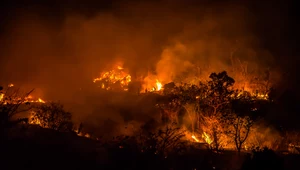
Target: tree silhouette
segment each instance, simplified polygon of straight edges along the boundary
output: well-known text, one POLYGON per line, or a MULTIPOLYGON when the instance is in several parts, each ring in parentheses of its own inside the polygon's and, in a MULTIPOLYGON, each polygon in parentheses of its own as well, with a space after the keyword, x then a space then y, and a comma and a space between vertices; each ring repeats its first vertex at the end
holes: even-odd
POLYGON ((253 122, 248 116, 241 117, 241 116, 235 114, 231 114, 231 116, 228 116, 227 119, 227 125, 229 125, 229 126, 225 128, 227 129, 226 132, 233 140, 238 153, 240 153, 243 146, 249 135, 253 122))
POLYGON ((222 71, 224 72, 216 73, 212 73, 209 77, 211 80, 206 83, 208 84, 200 83, 201 94, 199 95, 203 96, 203 98, 199 103, 201 108, 203 112, 209 115, 216 115, 222 112, 223 114, 227 112, 229 110, 225 110, 229 107, 226 107, 230 102, 232 100, 232 96, 234 93, 233 87, 234 83, 234 79, 228 76, 226 71, 222 71))
POLYGON ((3 87, 0 87, 0 93, 1 97, 0 104, 0 123, 1 129, 8 128, 25 121, 26 123, 27 119, 26 118, 18 119, 13 120, 17 114, 28 111, 31 109, 30 104, 29 102, 25 102, 27 97, 32 93, 34 89, 24 94, 21 93, 19 89, 17 89, 9 87, 8 89, 4 90, 3 87))
POLYGON ((209 76, 210 80, 206 83, 200 83, 200 87, 199 94, 200 98, 198 104, 199 111, 202 113, 199 119, 203 131, 209 134, 212 139, 212 143, 211 145, 214 149, 218 151, 222 147, 221 142, 222 144, 221 138, 224 134, 223 123, 227 123, 223 120, 226 120, 226 115, 230 113, 230 104, 232 100, 232 97, 234 93, 233 87, 234 83, 234 79, 228 76, 226 71, 218 73, 213 73, 209 76))
POLYGON ((72 120, 72 114, 69 112, 65 111, 62 104, 53 102, 49 102, 51 103, 42 104, 34 109, 33 114, 30 121, 33 123, 39 124, 41 126, 45 128, 47 128, 59 131, 71 131, 72 129, 72 123, 71 118, 72 120))

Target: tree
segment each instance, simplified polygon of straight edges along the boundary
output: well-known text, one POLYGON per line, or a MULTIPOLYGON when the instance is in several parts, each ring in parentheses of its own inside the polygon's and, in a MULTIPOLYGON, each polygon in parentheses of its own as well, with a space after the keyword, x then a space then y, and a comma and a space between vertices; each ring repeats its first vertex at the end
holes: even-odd
POLYGON ((72 123, 71 118, 72 120, 72 114, 69 112, 65 111, 62 104, 53 102, 49 102, 51 103, 42 104, 36 107, 31 118, 31 123, 39 124, 41 126, 45 128, 47 128, 59 131, 71 131, 73 126, 72 123))
POLYGON ((13 120, 17 114, 28 111, 31 109, 30 104, 29 102, 26 102, 26 97, 27 97, 32 93, 34 89, 24 94, 21 93, 19 89, 11 88, 13 87, 8 87, 8 89, 4 90, 3 91, 3 87, 0 87, 0 97, 1 95, 0 102, 0 123, 1 129, 10 127, 25 121, 26 123, 27 119, 26 118, 13 120))
POLYGON ((209 134, 210 139, 211 147, 217 151, 222 147, 223 142, 221 138, 224 134, 223 125, 224 121, 222 119, 230 112, 230 108, 233 94, 234 94, 233 86, 235 81, 234 79, 228 76, 226 71, 218 73, 212 73, 208 78, 212 79, 205 84, 200 82, 200 86, 199 95, 200 97, 198 105, 199 110, 201 113, 199 120, 202 127, 202 131, 209 134))
POLYGON ((227 107, 231 100, 232 100, 232 96, 234 93, 233 87, 234 83, 234 79, 228 76, 226 71, 222 71, 224 72, 216 73, 212 73, 209 77, 211 80, 206 83, 208 84, 200 83, 200 95, 203 96, 203 100, 202 98, 199 103, 201 108, 203 112, 210 115, 214 115, 218 114, 222 112, 223 114, 227 112, 228 107, 227 107))
POLYGON ((233 140, 236 148, 239 154, 243 146, 249 135, 251 127, 252 127, 253 123, 249 116, 242 117, 238 115, 234 114, 230 114, 232 115, 226 120, 228 120, 227 125, 229 125, 229 127, 227 127, 227 133, 233 140))

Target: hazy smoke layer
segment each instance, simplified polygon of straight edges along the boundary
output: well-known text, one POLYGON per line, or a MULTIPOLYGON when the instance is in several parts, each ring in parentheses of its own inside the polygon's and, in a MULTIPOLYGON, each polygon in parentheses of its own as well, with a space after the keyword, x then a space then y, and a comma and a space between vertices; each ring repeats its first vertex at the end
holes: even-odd
POLYGON ((124 63, 124 67, 129 69, 133 76, 141 73, 146 75, 148 70, 156 71, 158 77, 164 84, 181 77, 187 77, 193 70, 194 65, 198 67, 205 78, 213 71, 219 71, 226 70, 230 73, 233 63, 237 66, 247 63, 249 72, 258 68, 266 68, 273 65, 273 59, 271 54, 260 46, 259 38, 253 34, 256 18, 242 6, 231 4, 208 4, 201 6, 184 8, 181 3, 174 3, 170 1, 156 3, 117 3, 109 10, 102 12, 95 12, 88 16, 81 13, 66 9, 61 16, 54 17, 49 14, 45 16, 35 9, 26 11, 17 10, 17 16, 11 21, 2 37, 0 76, 0 82, 4 84, 12 82, 25 88, 37 88, 35 93, 47 100, 60 100, 70 104, 70 109, 76 112, 83 112, 87 115, 98 114, 99 110, 91 108, 92 104, 102 108, 101 113, 106 111, 112 113, 106 117, 114 118, 116 122, 125 119, 117 113, 121 111, 108 109, 107 98, 96 97, 98 102, 88 105, 96 95, 92 79, 98 76, 100 72, 109 69, 118 62, 124 63))

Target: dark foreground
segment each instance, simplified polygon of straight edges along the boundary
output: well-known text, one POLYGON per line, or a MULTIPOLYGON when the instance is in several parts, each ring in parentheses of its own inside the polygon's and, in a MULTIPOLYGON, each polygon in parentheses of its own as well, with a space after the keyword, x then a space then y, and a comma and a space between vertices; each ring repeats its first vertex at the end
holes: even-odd
POLYGON ((78 136, 72 133, 60 133, 45 129, 34 130, 34 132, 28 129, 23 132, 20 129, 16 132, 10 131, 8 137, 1 139, 1 165, 0 169, 14 169, 18 168, 27 169, 41 169, 45 170, 65 168, 70 169, 135 169, 143 170, 144 169, 155 170, 159 169, 170 170, 192 170, 196 169, 203 170, 216 169, 233 170, 237 169, 246 170, 268 169, 272 170, 276 169, 280 170, 287 169, 287 170, 300 169, 300 155, 286 155, 276 154, 270 150, 249 154, 242 153, 240 156, 236 152, 228 151, 218 154, 214 153, 208 150, 202 150, 194 148, 189 148, 184 154, 176 155, 170 155, 166 157, 151 153, 142 153, 138 151, 134 147, 126 146, 122 148, 115 144, 103 144, 101 142, 78 136))

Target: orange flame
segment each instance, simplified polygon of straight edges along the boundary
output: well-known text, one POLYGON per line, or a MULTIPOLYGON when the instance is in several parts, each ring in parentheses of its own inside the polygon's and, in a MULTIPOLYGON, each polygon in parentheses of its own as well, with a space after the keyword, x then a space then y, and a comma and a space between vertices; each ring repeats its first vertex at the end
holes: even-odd
POLYGON ((192 135, 192 138, 197 142, 201 142, 195 137, 197 136, 192 135))
POLYGON ((162 86, 162 85, 156 78, 156 83, 157 91, 161 90, 162 86))
POLYGON ((99 86, 103 89, 109 90, 112 89, 111 85, 115 84, 118 82, 119 82, 121 87, 126 91, 128 90, 128 86, 131 81, 131 75, 130 75, 124 71, 124 70, 121 66, 117 66, 117 68, 116 70, 112 70, 107 72, 103 72, 100 76, 100 77, 94 79, 93 81, 94 83, 99 82, 101 82, 101 86, 99 86))
MULTIPOLYGON (((26 103, 28 102, 33 103, 45 103, 45 101, 43 99, 39 98, 35 99, 37 98, 33 99, 35 98, 30 95, 27 96, 23 98, 22 97, 18 97, 8 98, 10 99, 5 98, 5 94, 4 93, 0 93, 0 102, 1 100, 2 104, 6 105, 8 102, 15 103, 21 103, 19 102, 26 103)), ((11 84, 8 85, 9 88, 14 86, 15 85, 11 83, 11 84)))
POLYGON ((203 132, 202 137, 205 141, 205 142, 209 144, 209 145, 213 142, 210 137, 207 133, 203 132))
POLYGON ((2 101, 4 97, 4 94, 2 92, 0 95, 0 101, 2 101))

